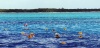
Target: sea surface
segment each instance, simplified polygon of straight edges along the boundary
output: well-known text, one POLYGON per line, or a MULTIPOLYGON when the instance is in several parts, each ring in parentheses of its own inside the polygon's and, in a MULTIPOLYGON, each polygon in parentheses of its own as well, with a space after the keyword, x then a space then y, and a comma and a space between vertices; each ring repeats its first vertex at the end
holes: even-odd
POLYGON ((15 13, 11 12, 13 13, 0 13, 0 48, 100 48, 100 12, 65 12, 59 13, 61 12, 57 13, 55 12, 45 13, 47 12, 41 13, 26 13, 28 12, 24 13, 15 13), (35 35, 36 36, 30 39, 26 36, 22 35, 21 32, 25 32, 27 34, 34 33, 35 35), (55 31, 60 34, 60 38, 55 38, 55 33, 51 30, 55 30, 55 31), (24 24, 28 23, 26 24, 28 24, 27 28, 29 29, 25 30, 26 26, 25 28, 24 24), (80 35, 77 33, 81 32, 84 34, 81 34, 82 38, 79 38, 80 35), (61 42, 65 42, 67 44, 61 44, 61 42))

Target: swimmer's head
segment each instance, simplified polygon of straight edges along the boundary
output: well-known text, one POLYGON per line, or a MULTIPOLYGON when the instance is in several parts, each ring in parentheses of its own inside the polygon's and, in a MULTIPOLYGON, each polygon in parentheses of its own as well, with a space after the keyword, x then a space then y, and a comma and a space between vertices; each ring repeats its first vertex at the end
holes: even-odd
POLYGON ((63 42, 60 43, 63 44, 63 45, 67 43, 63 41, 63 42))
POLYGON ((27 22, 26 24, 25 22, 24 26, 28 26, 27 22))
POLYGON ((62 28, 65 30, 66 30, 66 28, 62 28))
POLYGON ((52 29, 53 32, 55 32, 55 29, 52 29))
POLYGON ((9 29, 5 28, 3 29, 6 31, 9 29))
POLYGON ((25 32, 21 32, 22 35, 26 33, 25 32))
POLYGON ((60 38, 60 34, 59 33, 55 33, 55 38, 60 38))
POLYGON ((82 35, 82 32, 78 32, 79 35, 82 35))

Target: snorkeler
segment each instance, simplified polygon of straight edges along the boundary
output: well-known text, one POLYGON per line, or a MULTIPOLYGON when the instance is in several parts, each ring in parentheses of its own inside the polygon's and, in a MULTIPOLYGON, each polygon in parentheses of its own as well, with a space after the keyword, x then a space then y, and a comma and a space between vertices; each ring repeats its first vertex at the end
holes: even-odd
POLYGON ((21 35, 27 36, 29 35, 24 32, 21 32, 21 35))
POLYGON ((36 35, 34 33, 26 34, 25 32, 21 32, 22 35, 26 36, 30 39, 34 37, 36 35))
POLYGON ((53 32, 56 32, 55 29, 52 29, 53 32))
POLYGON ((60 38, 60 34, 55 31, 55 29, 51 30, 55 33, 55 38, 60 38))
POLYGON ((30 39, 34 37, 36 35, 34 33, 30 33, 27 37, 30 39))
POLYGON ((79 38, 83 38, 82 34, 84 34, 82 32, 78 32, 79 36, 79 38))
POLYGON ((26 30, 30 29, 28 27, 28 24, 26 22, 24 25, 24 29, 26 30))
POLYGON ((62 29, 66 30, 68 29, 64 28, 62 29))
POLYGON ((4 27, 4 31, 7 31, 9 29, 5 28, 4 27))
POLYGON ((64 41, 62 41, 61 44, 63 45, 68 44, 64 41))
POLYGON ((59 33, 55 33, 55 38, 60 38, 60 34, 59 33))
POLYGON ((45 28, 46 32, 48 29, 49 28, 45 28))
POLYGON ((24 26, 28 26, 27 22, 26 24, 25 22, 24 26))

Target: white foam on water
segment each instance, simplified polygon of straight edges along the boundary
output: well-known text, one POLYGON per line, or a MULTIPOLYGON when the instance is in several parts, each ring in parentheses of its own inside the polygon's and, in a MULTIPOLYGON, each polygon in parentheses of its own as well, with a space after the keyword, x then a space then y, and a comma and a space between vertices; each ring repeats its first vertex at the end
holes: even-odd
POLYGON ((18 45, 14 48, 28 48, 28 46, 26 45, 18 45))
POLYGON ((5 44, 5 42, 12 43, 18 43, 26 40, 28 38, 24 37, 20 37, 16 38, 18 37, 13 38, 15 37, 11 37, 7 39, 2 40, 4 41, 5 44), (19 38, 21 39, 18 39, 19 38))
POLYGON ((40 43, 40 44, 44 44, 55 43, 56 41, 56 39, 54 38, 34 38, 36 39, 32 39, 29 41, 34 41, 40 43))
POLYGON ((51 48, 58 48, 57 45, 53 44, 47 44, 46 47, 51 48))
POLYGON ((0 43, 8 43, 9 41, 9 39, 0 39, 0 43))
POLYGON ((64 40, 66 40, 66 38, 62 38, 58 39, 54 38, 37 38, 39 37, 35 38, 37 37, 34 38, 27 41, 32 41, 42 44, 47 44, 45 45, 56 43, 54 44, 58 44, 62 42, 63 41, 68 42, 64 40))
POLYGON ((77 46, 79 47, 74 47, 77 48, 85 48, 87 47, 77 46))
POLYGON ((10 31, 3 31, 2 33, 7 35, 11 33, 10 31))
POLYGON ((62 28, 63 28, 67 25, 55 25, 55 27, 62 28))
POLYGON ((85 42, 85 40, 67 40, 66 42, 68 43, 79 42, 85 42))

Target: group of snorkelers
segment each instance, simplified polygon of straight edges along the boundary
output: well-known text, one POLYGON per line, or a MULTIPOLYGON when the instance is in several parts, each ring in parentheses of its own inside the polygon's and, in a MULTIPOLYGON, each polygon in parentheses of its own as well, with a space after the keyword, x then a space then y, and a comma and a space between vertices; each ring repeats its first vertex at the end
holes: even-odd
MULTIPOLYGON (((36 35, 33 33, 27 34, 24 32, 21 33, 21 34, 28 37, 30 39, 34 37, 36 35)), ((61 37, 59 33, 55 31, 57 30, 53 29, 52 28, 52 32, 55 34, 55 38, 57 38, 57 39, 61 37)), ((29 25, 26 23, 25 22, 24 26, 26 30, 28 29, 27 26, 29 25)), ((79 34, 79 38, 82 38, 82 32, 77 33, 79 34)), ((61 44, 66 44, 66 42, 61 42, 61 44)), ((47 28, 44 30, 49 30, 47 28)), ((66 30, 66 28, 63 29, 66 30)))
MULTIPOLYGON (((22 35, 26 36, 30 39, 36 35, 34 33, 30 33, 29 35, 23 32, 22 31, 22 35)), ((60 38, 60 34, 55 31, 57 30, 53 29, 52 28, 52 32, 55 34, 55 38, 60 38)), ((26 23, 24 25, 24 29, 27 30, 29 28, 27 26, 29 25, 26 23)), ((49 30, 47 28, 44 30, 49 30)), ((65 30, 65 29, 64 28, 64 30, 65 30)))

